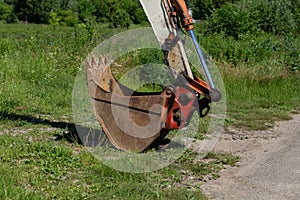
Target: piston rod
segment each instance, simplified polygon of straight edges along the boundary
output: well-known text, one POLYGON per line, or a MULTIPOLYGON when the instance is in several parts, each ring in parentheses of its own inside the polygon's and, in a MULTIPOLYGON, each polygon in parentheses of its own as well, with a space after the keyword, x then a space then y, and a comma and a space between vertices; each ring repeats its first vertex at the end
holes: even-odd
POLYGON ((205 72, 206 77, 210 87, 210 89, 215 89, 215 86, 212 78, 207 65, 203 54, 197 41, 193 30, 189 30, 189 32, 190 34, 195 48, 201 63, 203 67, 204 72, 205 72))

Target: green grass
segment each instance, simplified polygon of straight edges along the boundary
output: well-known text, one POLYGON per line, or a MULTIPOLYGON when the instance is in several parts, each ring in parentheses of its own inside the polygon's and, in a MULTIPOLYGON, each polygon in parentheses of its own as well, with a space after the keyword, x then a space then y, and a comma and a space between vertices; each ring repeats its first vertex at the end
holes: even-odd
MULTIPOLYGON (((176 163, 164 169, 151 173, 132 174, 117 171, 102 164, 96 159, 81 145, 77 143, 71 116, 72 92, 74 80, 81 65, 88 53, 96 44, 109 36, 122 30, 120 29, 97 28, 91 36, 86 30, 63 27, 54 27, 42 25, 13 25, 1 24, 0 31, 0 85, 0 195, 0 199, 206 199, 198 185, 185 185, 180 183, 186 175, 179 172, 187 166, 195 164, 190 161, 183 163, 176 163)), ((200 166, 196 166, 199 172, 203 170, 200 166)), ((200 180, 204 174, 199 174, 200 180)), ((197 173, 193 173, 196 178, 197 173)))
POLYGON ((85 58, 95 45, 106 38, 110 35, 118 32, 122 29, 111 29, 100 27, 101 33, 96 31, 92 34, 83 28, 55 27, 43 25, 10 25, 2 24, 0 30, 0 64, 1 68, 0 75, 0 82, 1 86, 0 95, 0 108, 4 108, 8 112, 23 111, 20 113, 30 113, 49 114, 57 116, 66 115, 70 115, 71 111, 71 96, 74 80, 81 65, 85 58))
MULTIPOLYGON (((57 140, 58 135, 62 135, 68 130, 58 128, 53 131, 48 131, 49 125, 31 124, 31 126, 17 127, 13 124, 9 125, 6 124, 4 119, 1 124, 1 129, 5 126, 5 132, 1 131, 0 143, 0 190, 0 197, 6 199, 106 199, 169 199, 173 198, 180 199, 206 199, 199 187, 199 182, 208 174, 215 178, 217 173, 226 165, 232 163, 225 160, 223 156, 216 157, 213 161, 206 162, 200 161, 194 162, 198 155, 191 152, 187 152, 175 163, 164 169, 155 172, 149 173, 134 174, 116 171, 102 164, 97 160, 84 148, 76 143, 71 143, 64 138, 57 140), (188 176, 192 176, 196 178, 195 182, 186 182, 182 181, 188 176)), ((211 155, 206 158, 212 158, 211 155)))
POLYGON ((227 90, 228 100, 227 98, 228 106, 228 117, 227 119, 228 125, 232 125, 249 129, 266 129, 272 127, 275 121, 291 119, 291 112, 295 111, 296 112, 300 110, 300 87, 299 83, 300 79, 299 73, 295 73, 281 74, 271 77, 262 73, 254 72, 252 77, 250 71, 246 73, 235 68, 227 71, 224 74, 224 80, 227 90))
MULTIPOLYGON (((87 55, 95 45, 109 36, 122 31, 122 29, 110 29, 106 27, 96 27, 92 33, 85 29, 65 27, 54 27, 43 25, 14 25, 0 24, 0 175, 0 199, 206 199, 199 186, 206 176, 217 178, 220 170, 226 165, 235 165, 239 158, 229 154, 209 154, 202 161, 197 160, 198 155, 189 151, 169 167, 150 173, 133 174, 117 171, 102 164, 96 159, 81 145, 77 143, 76 135, 72 121, 72 92, 74 80, 81 65, 87 55)), ((299 109, 299 75, 281 74, 277 76, 263 76, 251 77, 245 68, 231 68, 227 65, 221 69, 227 91, 228 112, 227 125, 243 126, 256 129, 266 127, 266 123, 272 123, 276 120, 289 118, 288 112, 299 109)), ((153 62, 160 59, 158 54, 147 50, 139 53, 137 59, 129 61, 127 65, 133 62, 136 65, 145 62, 153 62)), ((206 119, 201 122, 206 127, 206 119)), ((204 138, 201 133, 196 138, 204 138)))
POLYGON ((15 123, 7 126, 3 120, 1 124, 1 129, 5 126, 5 132, 1 131, 0 142, 0 192, 1 199, 84 199, 168 199, 172 198, 181 199, 191 198, 200 199, 206 199, 199 188, 193 191, 176 185, 184 178, 178 169, 185 169, 181 164, 174 164, 166 169, 151 173, 132 174, 117 171, 102 164, 97 160, 84 148, 76 143, 71 143, 63 138, 56 141, 57 135, 62 135, 67 130, 58 128, 54 131, 48 131, 49 125, 33 124, 29 127, 15 127, 15 123), (171 186, 166 188, 166 183, 171 186))

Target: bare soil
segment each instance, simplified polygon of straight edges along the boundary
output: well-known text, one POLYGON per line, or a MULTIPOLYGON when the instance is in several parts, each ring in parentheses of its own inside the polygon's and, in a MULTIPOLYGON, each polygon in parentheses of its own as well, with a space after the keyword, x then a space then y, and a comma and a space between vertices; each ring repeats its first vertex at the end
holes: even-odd
POLYGON ((214 148, 214 152, 232 153, 241 157, 240 161, 236 167, 228 167, 221 171, 219 179, 214 180, 209 180, 203 183, 201 187, 205 194, 211 199, 228 199, 232 200, 237 199, 245 199, 249 200, 254 199, 273 199, 271 200, 283 199, 296 200, 300 199, 300 114, 294 114, 292 120, 288 121, 277 122, 275 127, 269 130, 259 131, 246 131, 231 129, 225 132, 217 143, 214 148))

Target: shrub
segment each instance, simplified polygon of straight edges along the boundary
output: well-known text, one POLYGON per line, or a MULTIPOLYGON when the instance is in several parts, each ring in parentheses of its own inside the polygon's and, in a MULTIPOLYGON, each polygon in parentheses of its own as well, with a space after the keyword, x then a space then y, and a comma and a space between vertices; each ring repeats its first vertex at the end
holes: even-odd
POLYGON ((285 38, 284 41, 284 45, 285 49, 284 56, 286 65, 289 66, 290 70, 295 71, 300 71, 300 55, 299 51, 300 47, 300 39, 299 37, 295 38, 292 34, 288 34, 285 38))
POLYGON ((216 33, 224 32, 226 36, 231 36, 237 39, 239 35, 240 34, 244 34, 250 31, 252 32, 253 27, 253 23, 250 19, 249 17, 249 13, 245 12, 244 10, 240 10, 238 5, 236 4, 226 4, 221 8, 216 11, 208 20, 208 31, 211 32, 218 32, 216 33))
POLYGON ((232 36, 237 39, 239 35, 247 33, 258 33, 262 31, 269 33, 280 35, 284 35, 291 32, 295 33, 297 29, 297 25, 294 18, 291 1, 281 0, 260 1, 254 0, 242 0, 235 4, 226 4, 219 9, 215 11, 212 15, 208 20, 208 26, 209 32, 224 32, 227 36, 232 36))
POLYGON ((95 14, 96 18, 98 22, 108 22, 110 11, 110 7, 113 7, 110 5, 105 1, 94 0, 93 4, 94 4, 96 9, 95 14))
POLYGON ((4 2, 0 2, 0 20, 5 20, 10 13, 12 12, 12 8, 7 4, 4 2))
POLYGON ((295 32, 296 25, 293 14, 291 1, 285 0, 272 0, 266 1, 246 0, 241 1, 239 6, 241 10, 245 10, 245 12, 249 13, 249 17, 254 21, 255 21, 257 26, 261 29, 266 32, 277 34, 284 35, 290 32, 295 32))
POLYGON ((78 0, 78 16, 80 21, 84 23, 91 21, 95 21, 96 19, 96 17, 94 15, 96 8, 92 1, 88 0, 78 0))
POLYGON ((17 18, 15 14, 13 12, 13 7, 9 5, 4 2, 0 2, 0 20, 3 20, 7 22, 8 23, 15 23, 17 22, 17 18))
POLYGON ((130 0, 132 1, 125 0, 121 0, 119 3, 120 8, 124 9, 129 15, 130 13, 130 20, 135 24, 139 24, 143 22, 143 21, 147 21, 147 18, 138 0, 130 0))
POLYGON ((115 13, 114 11, 112 15, 111 16, 111 20, 110 18, 111 24, 110 26, 115 28, 120 27, 124 27, 128 28, 129 26, 132 22, 130 18, 130 16, 124 9, 120 8, 116 8, 115 13))
POLYGON ((229 3, 233 3, 239 0, 193 0, 190 2, 191 1, 187 1, 187 5, 188 3, 189 7, 192 7, 193 11, 193 18, 196 19, 204 20, 211 16, 215 9, 217 9, 221 8, 224 4, 229 3))
MULTIPOLYGON (((300 62, 299 55, 300 41, 299 37, 290 33, 284 37, 275 35, 271 33, 261 32, 258 34, 254 34, 248 33, 239 35, 237 39, 227 35, 223 32, 219 33, 212 33, 204 35, 204 31, 201 31, 198 36, 201 44, 213 58, 222 62, 229 63, 233 66, 238 66, 245 65, 249 67, 261 66, 261 68, 265 67, 265 70, 273 71, 273 72, 282 70, 299 71, 300 69, 300 62)), ((196 24, 196 30, 206 27, 201 24, 196 24)))
POLYGON ((58 26, 61 19, 58 17, 57 13, 56 13, 53 11, 51 11, 49 15, 49 21, 48 19, 49 24, 54 26, 58 26))
POLYGON ((60 19, 60 24, 63 25, 72 26, 72 27, 79 23, 79 18, 77 13, 72 11, 73 10, 61 10, 58 12, 58 16, 60 19))
POLYGON ((297 26, 296 31, 298 33, 300 33, 300 1, 298 0, 299 1, 293 0, 291 0, 291 10, 294 16, 294 19, 297 26))

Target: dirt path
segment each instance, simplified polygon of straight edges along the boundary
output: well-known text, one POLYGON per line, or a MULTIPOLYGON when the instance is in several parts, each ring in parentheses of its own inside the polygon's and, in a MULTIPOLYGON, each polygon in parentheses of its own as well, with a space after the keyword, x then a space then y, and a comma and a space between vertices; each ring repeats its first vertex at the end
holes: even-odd
POLYGON ((237 155, 240 155, 241 159, 238 167, 229 167, 221 172, 219 179, 206 182, 201 187, 206 195, 213 199, 239 199, 255 200, 270 199, 274 200, 281 199, 296 200, 300 199, 300 114, 293 115, 293 120, 281 122, 277 123, 275 127, 271 130, 265 131, 243 132, 235 130, 230 130, 225 134, 222 137, 215 147, 215 152, 230 152, 237 155))

